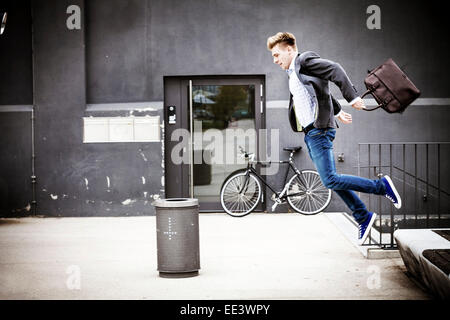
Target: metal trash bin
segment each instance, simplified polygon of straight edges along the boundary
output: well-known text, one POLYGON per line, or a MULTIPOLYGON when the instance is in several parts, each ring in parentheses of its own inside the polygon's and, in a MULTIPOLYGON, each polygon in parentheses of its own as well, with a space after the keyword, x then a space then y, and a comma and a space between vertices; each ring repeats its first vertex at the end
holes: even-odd
POLYGON ((199 247, 199 228, 198 205, 198 199, 190 198, 170 198, 156 200, 152 203, 156 211, 157 251, 158 270, 160 277, 171 278, 180 278, 197 276, 200 268, 199 247))

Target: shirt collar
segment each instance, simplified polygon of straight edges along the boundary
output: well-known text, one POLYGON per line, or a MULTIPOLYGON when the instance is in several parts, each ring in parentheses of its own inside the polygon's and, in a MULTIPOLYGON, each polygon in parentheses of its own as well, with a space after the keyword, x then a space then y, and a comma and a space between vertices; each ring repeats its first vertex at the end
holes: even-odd
POLYGON ((289 77, 295 69, 295 62, 298 55, 298 52, 297 54, 292 60, 289 67, 286 71, 288 73, 289 77))

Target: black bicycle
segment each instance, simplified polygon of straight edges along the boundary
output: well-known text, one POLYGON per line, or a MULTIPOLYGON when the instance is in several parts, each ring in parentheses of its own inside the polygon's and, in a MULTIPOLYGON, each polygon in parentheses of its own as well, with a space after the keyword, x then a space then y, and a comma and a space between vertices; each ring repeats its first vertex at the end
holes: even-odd
POLYGON ((326 188, 322 183, 318 172, 314 170, 298 170, 293 161, 293 155, 303 147, 293 147, 283 148, 284 151, 290 152, 289 160, 285 161, 278 161, 279 164, 288 164, 289 166, 286 171, 284 182, 284 188, 279 192, 275 191, 254 168, 254 164, 269 165, 273 162, 254 161, 255 155, 247 153, 240 147, 241 153, 247 162, 247 168, 238 170, 231 173, 225 180, 222 185, 220 194, 221 204, 226 213, 234 217, 242 217, 252 212, 257 206, 262 198, 262 193, 261 182, 274 192, 271 199, 275 202, 272 208, 272 212, 278 205, 287 201, 292 209, 299 213, 307 215, 313 215, 323 211, 329 204, 331 200, 331 190, 326 188), (290 168, 294 171, 294 174, 286 184, 290 168))

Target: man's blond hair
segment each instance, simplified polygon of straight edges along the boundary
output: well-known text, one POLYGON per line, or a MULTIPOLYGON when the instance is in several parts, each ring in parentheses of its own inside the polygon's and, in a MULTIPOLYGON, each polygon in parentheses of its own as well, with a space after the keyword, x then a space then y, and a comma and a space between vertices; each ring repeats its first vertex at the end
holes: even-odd
POLYGON ((281 43, 282 44, 291 46, 295 49, 297 49, 295 36, 291 33, 287 32, 278 32, 278 33, 272 36, 267 39, 267 47, 269 51, 273 49, 276 45, 281 43))

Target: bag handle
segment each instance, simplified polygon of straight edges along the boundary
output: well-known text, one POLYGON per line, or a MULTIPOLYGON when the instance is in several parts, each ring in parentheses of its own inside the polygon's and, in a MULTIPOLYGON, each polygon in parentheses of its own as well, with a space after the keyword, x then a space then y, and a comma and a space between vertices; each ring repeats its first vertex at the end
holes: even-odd
MULTIPOLYGON (((376 87, 372 87, 367 90, 361 97, 362 98, 367 95, 372 93, 377 86, 376 87)), ((364 108, 363 110, 366 111, 373 111, 380 108, 381 107, 385 105, 386 104, 382 103, 380 104, 376 107, 371 109, 364 108)))

